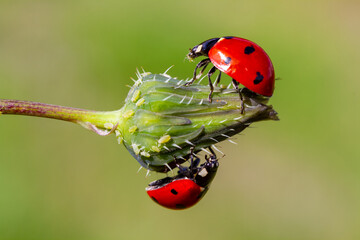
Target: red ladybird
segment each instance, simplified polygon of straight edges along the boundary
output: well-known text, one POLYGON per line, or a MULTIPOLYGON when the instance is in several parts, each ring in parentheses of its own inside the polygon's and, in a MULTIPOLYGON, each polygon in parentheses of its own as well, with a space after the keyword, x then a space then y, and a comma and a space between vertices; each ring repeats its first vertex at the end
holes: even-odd
POLYGON ((146 189, 147 193, 155 202, 164 207, 176 210, 189 208, 197 203, 204 196, 216 174, 219 165, 215 155, 213 154, 210 159, 206 158, 207 161, 198 167, 196 167, 199 161, 201 160, 197 159, 197 164, 190 163, 192 164, 188 168, 179 166, 179 173, 174 177, 167 177, 150 183, 146 189))
MULTIPOLYGON (((200 74, 204 71, 207 65, 211 62, 214 66, 208 73, 210 92, 209 99, 211 102, 211 96, 213 89, 212 82, 210 78, 217 68, 218 69, 233 78, 233 85, 237 90, 240 83, 253 92, 268 97, 272 96, 274 89, 274 83, 275 77, 273 65, 269 57, 261 47, 253 42, 242 38, 234 37, 223 37, 210 39, 192 48, 187 56, 191 60, 200 56, 207 56, 208 58, 204 59, 198 63, 195 69, 193 79, 187 85, 192 84, 196 78, 196 72, 198 68, 202 68, 200 74)), ((220 79, 220 74, 215 84, 217 85, 220 79)))

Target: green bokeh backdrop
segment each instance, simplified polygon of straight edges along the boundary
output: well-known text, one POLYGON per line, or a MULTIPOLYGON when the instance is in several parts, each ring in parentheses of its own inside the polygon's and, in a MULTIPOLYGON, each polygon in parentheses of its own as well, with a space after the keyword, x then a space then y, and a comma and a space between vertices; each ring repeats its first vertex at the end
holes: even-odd
POLYGON ((53 120, 16 116, 0 116, 0 239, 238 239, 315 240, 359 239, 360 206, 359 101, 360 82, 357 73, 360 60, 360 2, 355 0, 326 0, 298 1, 294 0, 196 1, 115 1, 111 0, 95 1, 47 1, 1 0, 0 5, 0 98, 27 100, 98 110, 115 110, 121 106, 138 67, 158 74, 174 64, 169 74, 182 78, 190 77, 195 64, 184 60, 189 47, 209 38, 232 35, 251 39, 263 47, 273 60, 277 75, 276 90, 271 102, 279 113, 281 121, 257 123, 236 138, 237 146, 227 142, 219 145, 226 155, 222 160, 218 175, 206 197, 196 206, 186 211, 171 211, 155 205, 146 195, 144 189, 149 181, 163 176, 155 173, 145 179, 145 170, 136 173, 139 165, 122 146, 117 145, 114 136, 100 137, 73 124, 53 120))

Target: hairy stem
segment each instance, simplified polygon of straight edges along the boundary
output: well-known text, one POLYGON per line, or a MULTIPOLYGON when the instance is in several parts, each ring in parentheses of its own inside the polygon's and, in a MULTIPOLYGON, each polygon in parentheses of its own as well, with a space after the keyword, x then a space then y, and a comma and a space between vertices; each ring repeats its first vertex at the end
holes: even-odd
POLYGON ((4 99, 0 99, 0 114, 8 114, 19 115, 34 116, 62 120, 81 124, 83 126, 89 128, 85 125, 90 124, 98 128, 108 128, 103 125, 110 123, 114 125, 118 124, 119 119, 120 111, 95 111, 61 106, 41 103, 28 101, 12 100, 4 99))

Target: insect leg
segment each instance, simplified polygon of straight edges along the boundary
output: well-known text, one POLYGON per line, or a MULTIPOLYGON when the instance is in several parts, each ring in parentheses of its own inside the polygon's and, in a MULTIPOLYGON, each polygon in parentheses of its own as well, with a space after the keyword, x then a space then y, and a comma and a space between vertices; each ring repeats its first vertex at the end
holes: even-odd
POLYGON ((221 75, 221 71, 219 71, 219 75, 217 77, 215 81, 215 84, 213 85, 218 86, 219 82, 220 84, 221 75))
POLYGON ((211 68, 207 75, 208 75, 209 83, 210 91, 208 99, 209 99, 209 102, 212 102, 212 94, 214 90, 214 89, 211 79, 212 74, 214 74, 214 72, 215 72, 217 68, 215 66, 211 68))
POLYGON ((238 82, 234 79, 232 79, 232 84, 237 91, 238 91, 241 103, 241 107, 240 110, 241 114, 244 114, 244 100, 240 90, 239 89, 239 82, 238 82))
POLYGON ((198 68, 204 67, 200 73, 204 72, 203 71, 210 62, 210 59, 208 58, 201 60, 196 66, 194 71, 192 80, 186 83, 185 86, 188 86, 192 84, 196 79, 197 74, 196 73, 198 68))

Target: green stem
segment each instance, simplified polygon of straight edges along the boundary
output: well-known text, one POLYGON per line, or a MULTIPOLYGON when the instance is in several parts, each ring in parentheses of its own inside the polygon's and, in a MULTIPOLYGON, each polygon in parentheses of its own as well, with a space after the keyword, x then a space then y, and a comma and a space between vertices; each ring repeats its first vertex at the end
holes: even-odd
POLYGON ((103 125, 110 123, 115 125, 119 122, 120 110, 114 111, 95 111, 61 106, 41 103, 28 101, 12 100, 4 99, 0 99, 0 114, 6 114, 21 115, 42 117, 55 119, 78 123, 87 128, 89 123, 97 128, 103 129, 108 128, 103 125))

